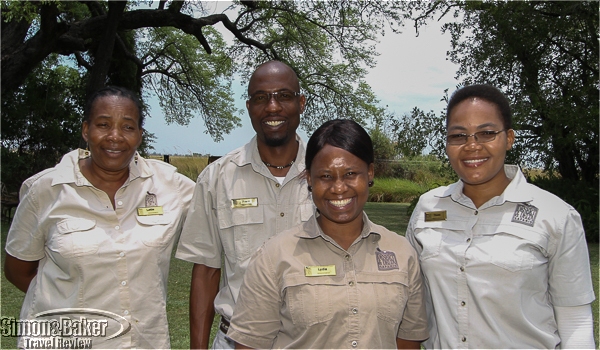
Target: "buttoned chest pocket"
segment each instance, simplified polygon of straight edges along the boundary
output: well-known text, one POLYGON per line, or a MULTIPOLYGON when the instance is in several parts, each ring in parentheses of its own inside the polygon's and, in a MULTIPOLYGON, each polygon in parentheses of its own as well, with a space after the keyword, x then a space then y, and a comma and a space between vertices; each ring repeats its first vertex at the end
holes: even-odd
POLYGON ((347 298, 344 290, 345 284, 342 278, 332 278, 335 276, 324 276, 308 277, 301 275, 289 275, 284 277, 284 284, 283 289, 284 299, 287 304, 290 315, 294 324, 299 326, 308 327, 315 324, 329 321, 333 318, 335 305, 339 307, 340 303, 347 305, 347 298))
POLYGON ((175 216, 166 213, 162 215, 142 216, 136 216, 138 226, 136 230, 137 235, 144 245, 151 247, 161 247, 170 244, 174 238, 175 232, 175 216))
POLYGON ((449 231, 459 231, 464 230, 464 222, 450 221, 418 221, 415 227, 415 237, 422 247, 422 251, 418 258, 422 261, 433 258, 439 255, 445 237, 449 231))
POLYGON ((70 218, 59 221, 52 230, 51 234, 51 238, 48 244, 49 249, 57 252, 65 258, 71 258, 89 255, 97 252, 101 243, 107 237, 104 231, 96 227, 96 220, 77 218, 70 218))
POLYGON ((236 208, 221 208, 217 210, 218 216, 219 229, 222 230, 221 238, 226 255, 239 261, 247 260, 272 234, 264 231, 264 217, 263 208, 259 206, 258 207, 236 208))
POLYGON ((525 231, 517 233, 510 233, 517 230, 513 227, 507 227, 507 225, 500 225, 497 230, 500 231, 488 237, 486 236, 482 237, 481 249, 490 257, 490 262, 495 265, 511 272, 514 272, 533 269, 534 264, 538 265, 547 263, 547 254, 546 249, 547 241, 542 233, 537 234, 533 231, 525 231))
POLYGON ((372 274, 364 273, 357 274, 357 279, 358 287, 365 290, 365 295, 372 295, 373 300, 376 304, 377 314, 378 318, 391 324, 398 325, 402 319, 408 298, 408 277, 406 273, 402 271, 389 271, 385 273, 376 273, 372 274))

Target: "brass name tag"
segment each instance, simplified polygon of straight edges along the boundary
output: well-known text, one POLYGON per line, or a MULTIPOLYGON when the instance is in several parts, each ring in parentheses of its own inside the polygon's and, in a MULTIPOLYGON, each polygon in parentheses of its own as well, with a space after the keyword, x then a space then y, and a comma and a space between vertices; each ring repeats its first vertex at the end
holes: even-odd
POLYGON ((159 215, 163 215, 163 207, 161 206, 156 206, 152 207, 141 207, 137 209, 139 217, 140 216, 144 216, 159 215))
POLYGON ((325 266, 305 266, 304 271, 305 269, 305 275, 306 277, 327 276, 335 276, 336 274, 336 269, 335 265, 327 265, 325 266))
POLYGON ((444 210, 445 211, 425 212, 425 220, 426 222, 437 221, 442 221, 446 220, 447 216, 447 212, 444 210))
POLYGON ((240 208, 253 207, 257 207, 258 205, 258 198, 242 198, 238 199, 232 199, 232 208, 240 208))

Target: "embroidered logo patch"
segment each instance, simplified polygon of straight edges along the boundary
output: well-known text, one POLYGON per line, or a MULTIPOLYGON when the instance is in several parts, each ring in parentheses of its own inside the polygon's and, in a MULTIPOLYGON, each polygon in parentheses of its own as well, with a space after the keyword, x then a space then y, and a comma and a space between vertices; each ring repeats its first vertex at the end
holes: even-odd
POLYGON ((383 271, 396 269, 400 269, 399 268, 396 257, 394 252, 390 251, 383 251, 378 248, 377 247, 376 256, 379 271, 383 271))
POLYGON ((534 227, 534 225, 538 210, 535 206, 523 204, 518 204, 516 208, 511 221, 514 222, 523 224, 534 227))

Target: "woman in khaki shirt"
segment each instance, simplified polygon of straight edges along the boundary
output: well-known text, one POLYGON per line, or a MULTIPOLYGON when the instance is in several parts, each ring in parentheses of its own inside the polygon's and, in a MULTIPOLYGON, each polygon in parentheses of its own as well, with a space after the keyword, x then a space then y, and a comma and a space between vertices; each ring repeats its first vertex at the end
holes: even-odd
POLYGON ((136 153, 142 139, 143 114, 140 101, 131 91, 117 87, 106 87, 92 95, 84 111, 82 135, 90 150, 75 150, 65 155, 57 166, 42 172, 25 181, 21 189, 21 201, 7 237, 5 271, 7 279, 21 290, 27 293, 21 311, 21 321, 31 325, 41 325, 49 318, 60 322, 54 332, 40 332, 26 326, 20 334, 19 347, 27 348, 43 346, 57 348, 89 345, 95 348, 170 348, 166 309, 166 290, 171 250, 177 238, 193 192, 194 182, 177 172, 175 168, 161 161, 143 159, 136 153))
POLYGON ((374 159, 371 139, 361 126, 351 120, 334 120, 325 123, 314 133, 307 144, 306 159, 307 182, 317 211, 309 221, 272 237, 254 255, 247 270, 227 335, 237 343, 237 348, 419 348, 419 342, 427 338, 427 330, 422 281, 416 253, 405 238, 371 222, 363 211, 374 176, 374 159))

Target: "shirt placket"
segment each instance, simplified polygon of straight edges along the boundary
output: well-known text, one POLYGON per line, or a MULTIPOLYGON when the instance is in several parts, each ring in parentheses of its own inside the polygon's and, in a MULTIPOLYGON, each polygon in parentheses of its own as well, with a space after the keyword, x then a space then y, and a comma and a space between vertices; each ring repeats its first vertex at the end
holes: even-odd
MULTIPOLYGON (((123 317, 132 325, 131 308, 131 301, 129 283, 128 267, 127 263, 128 255, 128 247, 125 241, 125 237, 119 218, 122 218, 126 198, 122 194, 122 189, 120 189, 115 197, 115 214, 110 223, 113 227, 111 236, 115 239, 116 256, 115 256, 117 267, 119 296, 121 315, 123 317)), ((123 335, 122 344, 124 348, 129 348, 133 346, 131 336, 132 332, 123 335)))
POLYGON ((468 282, 467 273, 468 275, 467 256, 467 252, 473 241, 473 228, 477 222, 478 218, 478 210, 474 210, 473 215, 468 221, 465 228, 464 233, 462 237, 463 241, 455 246, 458 266, 457 287, 457 312, 458 332, 459 342, 457 347, 466 349, 469 348, 469 323, 468 310, 469 306, 468 299, 469 299, 468 282))

